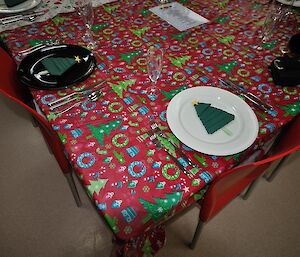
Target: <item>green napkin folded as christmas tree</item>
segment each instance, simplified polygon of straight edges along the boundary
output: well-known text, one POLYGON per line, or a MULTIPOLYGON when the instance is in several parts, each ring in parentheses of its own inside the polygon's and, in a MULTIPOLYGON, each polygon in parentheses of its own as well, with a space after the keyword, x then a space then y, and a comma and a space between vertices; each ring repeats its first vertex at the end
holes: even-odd
POLYGON ((13 7, 26 1, 28 0, 4 0, 4 4, 5 3, 7 7, 13 7))
POLYGON ((197 114, 205 128, 208 134, 212 134, 218 130, 222 128, 234 119, 234 115, 220 109, 213 107, 211 107, 211 104, 203 103, 195 103, 194 106, 197 114))
POLYGON ((75 61, 73 58, 55 57, 50 57, 42 60, 42 63, 47 70, 51 75, 60 76, 73 66, 76 62, 75 61))

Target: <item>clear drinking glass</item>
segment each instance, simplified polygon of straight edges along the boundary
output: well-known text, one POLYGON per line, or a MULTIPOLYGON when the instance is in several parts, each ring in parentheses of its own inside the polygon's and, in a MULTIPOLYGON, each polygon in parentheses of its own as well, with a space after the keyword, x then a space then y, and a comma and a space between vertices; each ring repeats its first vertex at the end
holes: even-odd
POLYGON ((72 1, 72 5, 77 12, 81 17, 87 29, 86 29, 84 37, 88 43, 87 47, 92 50, 96 48, 97 46, 97 44, 93 37, 92 32, 92 27, 94 20, 94 14, 92 4, 92 0, 70 0, 72 1))
POLYGON ((147 88, 147 93, 150 94, 154 94, 158 93, 158 90, 156 86, 157 81, 159 78, 161 73, 162 67, 163 57, 163 53, 162 49, 152 46, 148 49, 147 54, 147 64, 148 76, 152 84, 153 85, 147 88))
POLYGON ((263 50, 262 45, 270 40, 274 32, 278 26, 281 20, 282 14, 282 6, 277 4, 276 0, 273 0, 269 2, 268 7, 268 11, 264 20, 264 23, 260 30, 257 31, 258 34, 256 35, 254 44, 257 51, 258 50, 263 50))
POLYGON ((294 12, 293 5, 294 7, 295 0, 288 0, 288 5, 282 5, 283 9, 282 11, 281 22, 285 25, 283 26, 288 26, 289 29, 292 30, 295 28, 297 21, 295 16, 296 16, 294 12))

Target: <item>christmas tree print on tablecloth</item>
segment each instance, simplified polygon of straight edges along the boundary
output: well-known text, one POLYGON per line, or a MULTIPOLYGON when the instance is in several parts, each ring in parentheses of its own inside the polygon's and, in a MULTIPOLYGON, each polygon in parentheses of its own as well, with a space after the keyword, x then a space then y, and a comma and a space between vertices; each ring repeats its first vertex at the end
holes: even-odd
POLYGON ((163 137, 158 136, 158 139, 165 148, 169 150, 168 151, 172 156, 177 157, 176 154, 175 148, 172 143, 169 142, 169 140, 163 137))
POLYGON ((215 4, 218 6, 222 8, 226 7, 230 0, 225 0, 223 1, 215 1, 215 4))
POLYGON ((235 68, 234 67, 238 65, 238 63, 235 59, 234 61, 232 61, 228 63, 221 64, 217 64, 218 68, 219 66, 220 71, 223 71, 230 75, 231 75, 231 70, 235 68))
POLYGON ((229 35, 224 37, 220 37, 219 36, 218 41, 225 44, 230 45, 230 44, 235 38, 235 36, 231 35, 229 35))
POLYGON ((278 42, 278 40, 274 39, 276 40, 272 40, 271 42, 262 43, 262 47, 266 49, 270 50, 274 49, 278 42))
POLYGON ((186 86, 182 86, 180 87, 176 88, 178 89, 167 91, 161 90, 161 93, 166 97, 162 100, 166 100, 170 99, 169 100, 173 98, 175 95, 184 90, 188 88, 186 86))
POLYGON ((120 60, 124 60, 125 61, 129 64, 130 64, 132 59, 133 59, 137 56, 141 54, 142 51, 140 50, 137 51, 124 53, 123 55, 123 53, 119 53, 120 57, 120 60))
POLYGON ((104 144, 103 140, 105 135, 109 136, 110 132, 117 129, 121 124, 121 120, 114 120, 107 123, 101 124, 99 124, 99 127, 98 127, 88 124, 87 125, 92 134, 86 138, 88 139, 91 137, 95 137, 102 147, 104 144))
POLYGON ((198 200, 202 199, 209 187, 207 186, 206 186, 198 192, 193 195, 195 201, 200 201, 198 200))
POLYGON ((63 144, 65 144, 67 141, 67 135, 65 134, 61 134, 63 133, 58 132, 58 135, 63 144))
POLYGON ((72 19, 68 17, 56 16, 57 17, 53 17, 52 20, 56 26, 60 26, 58 25, 62 24, 66 21, 70 21, 72 19))
POLYGON ((130 29, 131 32, 140 38, 144 35, 143 34, 151 28, 149 27, 142 27, 144 28, 136 29, 130 29))
POLYGON ((106 12, 110 14, 116 10, 118 8, 119 8, 120 5, 118 4, 116 5, 111 6, 107 5, 102 5, 102 6, 106 12))
POLYGON ((179 0, 178 2, 182 3, 180 4, 185 4, 189 2, 191 0, 179 0))
POLYGON ((180 57, 174 57, 176 58, 171 57, 167 58, 171 61, 171 63, 174 65, 178 67, 182 68, 183 64, 184 66, 186 62, 187 61, 191 59, 191 56, 182 56, 180 57))
POLYGON ((148 15, 150 12, 148 9, 140 9, 142 10, 137 10, 137 13, 139 13, 143 15, 144 16, 148 15))
POLYGON ((284 117, 285 116, 290 116, 288 115, 295 116, 300 113, 300 101, 296 102, 292 104, 290 104, 283 106, 279 106, 281 109, 285 111, 284 117))
POLYGON ((91 180, 89 181, 90 185, 86 185, 87 191, 90 197, 92 198, 94 193, 96 193, 98 195, 100 191, 106 184, 108 180, 109 179, 98 179, 95 181, 96 180, 91 180))
POLYGON ((104 216, 111 229, 115 232, 113 233, 118 233, 119 231, 119 229, 116 224, 117 224, 118 220, 116 217, 113 217, 113 218, 107 213, 106 212, 104 216))
POLYGON ((219 16, 221 17, 217 17, 215 20, 215 22, 222 24, 226 23, 229 19, 230 21, 230 17, 228 16, 219 16))
POLYGON ((98 24, 92 26, 92 30, 95 31, 101 30, 102 29, 110 25, 110 23, 108 22, 104 23, 98 24))
POLYGON ((107 83, 110 85, 110 86, 119 97, 122 98, 123 96, 123 90, 125 90, 126 91, 128 86, 130 85, 130 86, 134 84, 135 84, 136 80, 137 79, 130 79, 132 80, 127 80, 118 82, 118 84, 114 84, 110 82, 107 83))
POLYGON ((166 214, 170 211, 172 207, 174 207, 179 203, 182 198, 182 196, 183 192, 173 192, 175 193, 165 194, 166 198, 159 198, 153 197, 156 202, 156 203, 149 202, 141 198, 139 198, 140 203, 141 203, 148 212, 147 216, 143 218, 143 223, 147 223, 151 218, 155 221, 158 221, 162 216, 166 214))
POLYGON ((175 34, 171 34, 171 37, 176 39, 180 42, 182 42, 184 37, 185 37, 191 32, 181 32, 183 33, 175 34))
POLYGON ((154 256, 152 254, 152 250, 151 243, 148 237, 147 237, 144 243, 144 245, 142 249, 143 253, 143 257, 150 257, 154 256))

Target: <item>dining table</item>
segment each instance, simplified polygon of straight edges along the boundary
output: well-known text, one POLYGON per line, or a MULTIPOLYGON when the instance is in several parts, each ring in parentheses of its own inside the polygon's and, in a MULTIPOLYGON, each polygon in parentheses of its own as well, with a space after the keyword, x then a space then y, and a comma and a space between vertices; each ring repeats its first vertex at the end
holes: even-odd
MULTIPOLYGON (((94 19, 92 34, 98 46, 91 51, 97 63, 92 73, 83 81, 66 87, 62 85, 57 89, 44 89, 28 87, 35 101, 61 140, 67 157, 84 188, 100 215, 110 228, 115 238, 112 256, 152 256, 165 245, 165 226, 167 221, 179 214, 201 199, 210 183, 220 174, 239 164, 261 149, 288 123, 300 112, 300 86, 275 85, 269 68, 273 59, 282 55, 280 50, 288 41, 291 36, 300 32, 300 17, 298 8, 293 8, 294 26, 287 26, 283 20, 274 30, 267 42, 257 42, 263 30, 265 18, 269 10, 266 1, 252 0, 178 0, 177 2, 205 18, 208 22, 180 31, 150 9, 161 5, 160 1, 118 0, 104 3, 93 1, 94 19), (209 154, 203 149, 194 150, 176 137, 170 127, 167 118, 168 105, 177 94, 193 88, 212 87, 235 93, 220 83, 220 78, 240 85, 273 108, 266 113, 243 97, 239 96, 254 111, 258 124, 258 132, 253 143, 247 148, 232 154, 209 154), (49 107, 49 102, 98 83, 104 81, 103 96, 97 101, 83 101, 65 113, 57 115, 49 107), (148 91, 154 86, 147 74, 147 51, 151 45, 163 50, 162 70, 154 93, 148 91), (160 137, 160 148, 151 139, 152 123, 156 124, 166 137, 160 137), (196 165, 191 166, 181 158, 178 149, 196 165), (181 169, 182 164, 189 170, 190 177, 181 169)), ((75 45, 86 48, 87 43, 84 37, 86 27, 81 18, 68 2, 63 0, 43 0, 43 8, 53 14, 39 20, 19 22, 4 26, 0 25, 0 38, 18 65, 26 57, 20 53, 29 47, 54 41, 60 44, 75 45)), ((248 130, 247 122, 242 130, 248 130)), ((215 148, 226 147, 215 144, 215 148)), ((242 144, 242 139, 234 144, 242 144)))

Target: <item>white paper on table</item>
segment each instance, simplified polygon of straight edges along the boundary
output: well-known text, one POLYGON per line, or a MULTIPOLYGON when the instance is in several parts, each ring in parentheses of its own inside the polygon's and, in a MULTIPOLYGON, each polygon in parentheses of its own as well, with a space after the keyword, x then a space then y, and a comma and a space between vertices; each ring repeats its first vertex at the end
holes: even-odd
POLYGON ((166 4, 157 6, 150 9, 149 10, 157 15, 162 19, 166 21, 180 31, 183 31, 202 24, 209 22, 207 19, 187 8, 179 3, 175 2, 174 2, 166 4))

